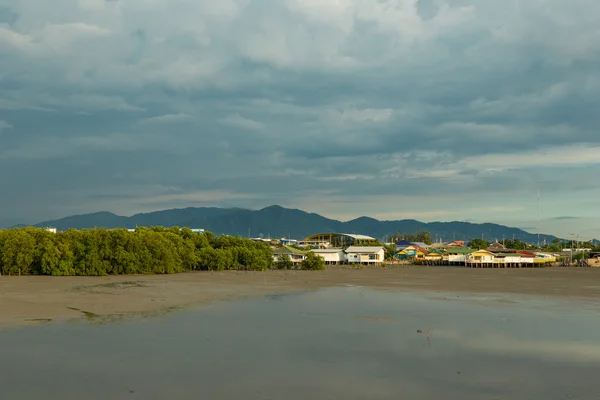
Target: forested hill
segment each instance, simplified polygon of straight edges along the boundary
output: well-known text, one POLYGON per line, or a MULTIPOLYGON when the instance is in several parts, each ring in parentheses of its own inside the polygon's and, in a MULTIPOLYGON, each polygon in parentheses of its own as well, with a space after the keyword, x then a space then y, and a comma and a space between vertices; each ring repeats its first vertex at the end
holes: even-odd
MULTIPOLYGON (((41 227, 55 227, 60 231, 72 228, 80 229, 97 227, 114 228, 134 228, 138 226, 174 226, 206 229, 218 235, 223 234, 239 236, 251 236, 303 238, 311 234, 329 232, 366 234, 381 239, 398 232, 403 233, 410 233, 422 230, 428 230, 434 239, 438 237, 445 241, 454 240, 467 240, 481 236, 490 241, 513 237, 523 241, 537 243, 537 234, 532 234, 519 229, 490 223, 478 224, 463 222, 439 222, 425 223, 414 220, 382 221, 366 217, 361 217, 347 222, 343 222, 300 210, 283 208, 279 206, 271 206, 260 210, 251 210, 235 208, 196 208, 174 209, 134 215, 130 217, 121 216, 106 212, 72 216, 57 220, 42 222, 34 226, 41 227)), ((542 235, 542 240, 551 241, 555 237, 550 235, 542 235)))

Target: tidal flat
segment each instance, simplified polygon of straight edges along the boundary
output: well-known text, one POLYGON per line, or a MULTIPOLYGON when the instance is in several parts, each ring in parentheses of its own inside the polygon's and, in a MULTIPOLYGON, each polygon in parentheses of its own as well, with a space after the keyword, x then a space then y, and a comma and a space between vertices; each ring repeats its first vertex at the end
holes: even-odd
POLYGON ((403 266, 386 268, 372 267, 362 269, 331 267, 324 271, 276 271, 254 272, 229 271, 221 272, 196 272, 166 275, 83 277, 22 276, 0 276, 0 329, 28 325, 37 325, 72 320, 116 320, 138 315, 158 315, 192 306, 251 297, 338 287, 359 286, 385 290, 416 292, 420 291, 457 293, 463 296, 469 294, 487 294, 530 295, 545 298, 566 298, 594 304, 600 299, 600 268, 490 269, 403 266))
MULTIPOLYGON (((23 326, 0 330, 0 385, 3 399, 59 398, 64 399, 256 399, 510 399, 597 399, 600 394, 597 372, 600 368, 600 311, 593 300, 572 296, 448 290, 446 283, 433 290, 422 284, 415 289, 388 282, 380 288, 354 284, 352 278, 341 284, 318 287, 309 280, 312 275, 301 273, 302 279, 288 286, 279 281, 267 291, 258 279, 250 285, 248 276, 239 284, 247 289, 232 289, 228 281, 212 286, 213 300, 158 314, 131 313, 125 318, 111 319, 101 311, 114 311, 113 306, 81 302, 70 310, 75 318, 33 327, 23 326), (236 294, 249 297, 221 301, 236 294)), ((135 301, 154 298, 145 292, 149 287, 160 287, 151 277, 152 284, 133 284, 133 280, 103 283, 85 283, 69 295, 120 298, 113 290, 141 290, 135 301)), ((188 279, 173 287, 183 297, 198 284, 188 279)), ((349 276, 378 274, 382 271, 350 271, 349 276)), ((153 295, 169 296, 165 285, 153 295)), ((228 273, 218 278, 237 281, 228 273)), ((126 310, 140 309, 135 304, 126 310)))

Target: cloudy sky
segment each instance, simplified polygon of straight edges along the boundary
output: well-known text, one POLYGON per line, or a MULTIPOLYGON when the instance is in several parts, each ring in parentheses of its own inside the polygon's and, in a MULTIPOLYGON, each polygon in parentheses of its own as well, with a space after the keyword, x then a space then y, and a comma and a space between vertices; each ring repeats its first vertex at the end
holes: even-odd
POLYGON ((456 220, 498 222, 536 231, 538 188, 541 194, 542 231, 565 236, 575 232, 583 238, 600 237, 600 112, 600 2, 587 0, 272 0, 2 0, 0 18, 0 223, 32 222, 79 213, 107 210, 124 215, 168 208, 205 205, 259 208, 273 204, 304 209, 344 220, 366 215, 382 219, 456 220))

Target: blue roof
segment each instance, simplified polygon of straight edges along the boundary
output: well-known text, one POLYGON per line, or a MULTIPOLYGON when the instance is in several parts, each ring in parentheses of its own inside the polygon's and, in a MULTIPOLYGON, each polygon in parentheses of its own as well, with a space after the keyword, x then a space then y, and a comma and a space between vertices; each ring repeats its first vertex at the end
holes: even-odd
POLYGON ((401 240, 396 243, 396 246, 402 246, 406 247, 414 245, 413 244, 405 240, 401 240))

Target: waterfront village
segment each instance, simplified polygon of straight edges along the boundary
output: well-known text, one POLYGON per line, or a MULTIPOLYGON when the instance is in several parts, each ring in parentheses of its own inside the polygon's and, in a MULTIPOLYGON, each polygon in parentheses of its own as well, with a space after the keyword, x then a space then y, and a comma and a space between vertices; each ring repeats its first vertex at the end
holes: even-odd
MULTIPOLYGON (((600 250, 576 246, 563 248, 556 245, 552 251, 521 242, 526 248, 511 248, 497 241, 490 243, 477 239, 470 241, 455 240, 448 242, 438 241, 430 244, 420 241, 409 241, 400 237, 397 241, 383 243, 371 236, 352 233, 322 233, 311 235, 301 240, 286 238, 277 239, 258 237, 249 240, 266 243, 271 247, 274 261, 278 261, 282 256, 287 256, 294 265, 298 266, 312 253, 322 258, 326 265, 369 265, 378 266, 390 264, 457 266, 476 268, 516 268, 566 266, 581 266, 600 267, 600 250)), ((205 229, 191 229, 192 232, 205 233, 205 229)), ((45 230, 57 233, 56 228, 45 228, 45 230)), ((135 232, 135 229, 126 229, 130 232, 135 232)))
POLYGON ((428 244, 421 242, 411 242, 402 239, 382 244, 372 237, 358 234, 326 233, 311 235, 303 240, 254 238, 251 240, 267 242, 272 246, 274 261, 285 255, 295 264, 300 264, 310 252, 322 257, 327 265, 358 264, 363 265, 403 264, 460 266, 478 268, 513 268, 544 267, 561 265, 600 266, 600 253, 595 253, 586 248, 569 248, 558 251, 544 251, 534 246, 527 249, 511 249, 497 241, 490 244, 482 241, 487 246, 483 248, 464 241, 439 242, 428 244), (575 263, 578 254, 585 254, 590 258, 575 263))

